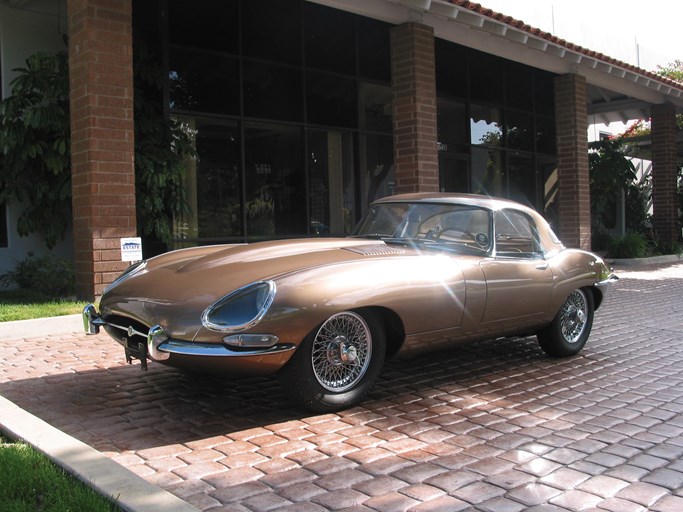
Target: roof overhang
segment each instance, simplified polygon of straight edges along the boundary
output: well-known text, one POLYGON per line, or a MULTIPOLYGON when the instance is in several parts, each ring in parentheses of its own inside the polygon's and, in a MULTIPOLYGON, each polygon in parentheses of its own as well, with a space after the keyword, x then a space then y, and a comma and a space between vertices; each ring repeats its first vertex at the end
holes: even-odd
POLYGON ((462 45, 560 75, 574 73, 585 77, 589 87, 589 116, 592 122, 608 123, 649 117, 650 105, 671 102, 679 113, 683 113, 683 84, 677 83, 631 65, 567 42, 515 19, 463 0, 308 0, 332 7, 396 24, 408 22, 418 22, 433 27, 435 36, 462 45))

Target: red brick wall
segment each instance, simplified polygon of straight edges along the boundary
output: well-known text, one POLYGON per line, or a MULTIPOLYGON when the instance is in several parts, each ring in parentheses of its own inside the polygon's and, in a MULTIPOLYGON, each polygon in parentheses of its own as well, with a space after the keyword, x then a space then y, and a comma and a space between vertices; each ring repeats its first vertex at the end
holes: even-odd
POLYGON ((678 215, 676 137, 675 110, 674 105, 666 103, 652 106, 651 111, 652 143, 652 149, 653 219, 653 226, 657 239, 666 244, 678 241, 679 235, 678 215))
POLYGON ((558 235, 566 246, 587 249, 591 248, 591 229, 590 206, 589 171, 587 139, 587 88, 585 78, 579 75, 558 76, 555 80, 555 104, 558 171, 558 235))
POLYGON ((131 0, 68 0, 67 5, 69 28, 69 62, 70 66, 74 245, 76 265, 77 292, 80 296, 91 299, 101 295, 103 289, 128 265, 120 261, 120 237, 136 236, 134 173, 134 147, 131 0))
POLYGON ((415 23, 407 23, 391 29, 391 50, 393 101, 393 112, 395 172, 398 193, 404 193, 422 191, 438 191, 439 187, 437 141, 437 119, 433 28, 415 23))

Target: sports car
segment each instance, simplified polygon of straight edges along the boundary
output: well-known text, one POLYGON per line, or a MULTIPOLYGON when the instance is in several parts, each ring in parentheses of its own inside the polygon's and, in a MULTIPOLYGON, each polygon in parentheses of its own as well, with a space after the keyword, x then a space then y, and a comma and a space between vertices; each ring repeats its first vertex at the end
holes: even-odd
POLYGON ((575 355, 584 347, 591 331, 594 314, 603 301, 608 285, 617 279, 600 257, 589 252, 564 247, 542 216, 533 209, 508 200, 473 195, 420 193, 387 197, 374 202, 352 236, 344 238, 315 238, 199 247, 172 251, 132 265, 103 292, 98 308, 88 304, 83 313, 85 332, 95 335, 102 328, 123 346, 127 361, 139 360, 144 370, 150 361, 188 370, 252 375, 277 373, 289 391, 303 406, 316 411, 335 411, 361 402, 370 391, 387 358, 446 348, 460 342, 523 335, 536 335, 541 348, 553 358, 575 355))

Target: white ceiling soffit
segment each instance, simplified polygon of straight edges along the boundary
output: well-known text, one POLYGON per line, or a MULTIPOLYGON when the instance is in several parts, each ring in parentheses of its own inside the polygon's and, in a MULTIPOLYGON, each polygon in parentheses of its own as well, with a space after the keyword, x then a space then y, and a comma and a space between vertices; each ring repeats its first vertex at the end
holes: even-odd
MULTIPOLYGON (((637 71, 581 53, 507 24, 458 6, 445 0, 308 0, 395 24, 414 21, 433 27, 437 37, 524 64, 558 74, 576 73, 584 76, 589 84, 605 91, 613 91, 612 95, 634 99, 650 104, 670 102, 677 106, 679 111, 683 113, 683 86, 676 88, 637 71)), ((614 121, 621 120, 627 112, 643 110, 639 107, 609 116, 614 121)))

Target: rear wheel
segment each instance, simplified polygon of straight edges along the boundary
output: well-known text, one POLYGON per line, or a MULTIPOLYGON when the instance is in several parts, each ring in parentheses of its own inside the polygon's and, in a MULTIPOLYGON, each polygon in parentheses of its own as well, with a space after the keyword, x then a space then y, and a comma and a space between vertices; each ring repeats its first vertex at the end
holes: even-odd
POLYGON ((375 315, 369 312, 344 311, 331 316, 305 338, 281 373, 281 380, 286 389, 292 392, 296 400, 309 409, 321 412, 328 412, 343 409, 359 403, 369 392, 382 368, 385 355, 385 338, 381 323, 375 315))
POLYGON ((592 293, 583 289, 579 289, 574 291, 568 296, 550 325, 537 333, 538 342, 543 350, 552 357, 562 357, 574 355, 580 352, 588 338, 592 327, 594 312, 594 301, 592 293))

